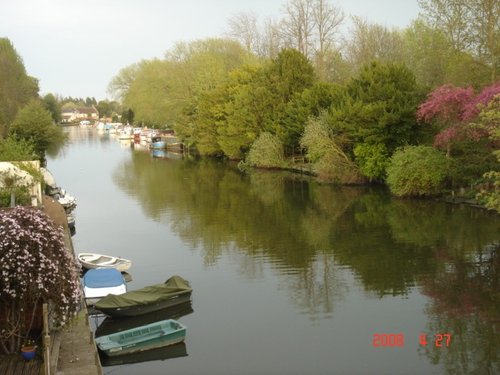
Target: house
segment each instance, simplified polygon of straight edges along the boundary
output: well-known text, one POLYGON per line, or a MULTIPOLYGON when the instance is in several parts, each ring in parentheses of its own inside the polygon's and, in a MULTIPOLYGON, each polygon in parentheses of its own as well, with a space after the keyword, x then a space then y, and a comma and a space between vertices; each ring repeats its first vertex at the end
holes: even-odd
POLYGON ((61 114, 62 118, 62 123, 67 123, 76 122, 84 120, 94 120, 94 121, 99 119, 99 114, 97 110, 94 106, 89 107, 85 107, 80 107, 63 109, 61 114))

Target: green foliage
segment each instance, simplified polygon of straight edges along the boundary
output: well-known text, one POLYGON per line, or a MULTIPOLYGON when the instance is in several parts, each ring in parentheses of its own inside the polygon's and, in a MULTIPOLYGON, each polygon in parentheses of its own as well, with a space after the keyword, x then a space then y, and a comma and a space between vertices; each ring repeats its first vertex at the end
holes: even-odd
POLYGON ((9 130, 10 135, 18 140, 32 141, 36 154, 42 157, 49 146, 64 141, 64 136, 61 128, 55 125, 50 114, 39 101, 33 100, 19 111, 9 130))
POLYGON ((306 156, 313 165, 314 170, 322 180, 345 184, 353 184, 362 182, 363 180, 355 163, 343 152, 342 148, 338 145, 323 116, 319 118, 310 118, 305 128, 303 137, 301 139, 301 147, 306 149, 306 156))
POLYGON ((485 206, 498 212, 500 212, 500 150, 498 146, 500 142, 500 95, 497 95, 479 115, 478 125, 487 128, 492 129, 490 136, 491 140, 496 147, 492 154, 496 159, 496 163, 491 170, 487 172, 483 175, 484 181, 480 186, 480 190, 476 197, 478 199, 485 204, 485 206))
POLYGON ((249 165, 257 167, 284 167, 284 160, 283 147, 278 137, 275 136, 267 132, 263 132, 252 145, 246 159, 246 161, 249 165))
POLYGON ((299 144, 307 122, 310 116, 316 117, 329 108, 335 101, 339 100, 342 93, 342 87, 335 84, 321 82, 317 82, 313 86, 295 94, 291 101, 288 102, 281 120, 282 127, 286 129, 285 139, 282 141, 289 147, 296 148, 299 144))
POLYGON ((33 142, 31 140, 21 139, 17 139, 12 136, 10 136, 4 139, 0 139, 0 161, 18 161, 31 160, 36 159, 33 142))
POLYGON ((370 180, 382 180, 385 176, 385 172, 388 162, 388 154, 384 144, 371 144, 363 143, 355 146, 354 153, 356 161, 360 168, 361 173, 370 180))
POLYGON ((389 165, 387 169, 387 182, 393 194, 400 196, 430 196, 439 194, 443 192, 449 166, 449 160, 441 152, 430 146, 407 146, 402 149, 396 151, 389 161, 389 165))
POLYGON ((36 79, 27 75, 22 59, 17 53, 9 39, 5 38, 0 38, 0 137, 5 134, 10 124, 14 119, 19 108, 26 104, 29 100, 38 96, 38 83, 36 79))
POLYGON ((389 154, 393 153, 396 148, 414 142, 419 136, 419 130, 416 123, 415 114, 420 95, 413 73, 403 65, 374 63, 364 67, 358 77, 351 80, 347 87, 346 93, 343 101, 333 108, 331 115, 332 126, 348 136, 353 144, 360 143, 384 144, 389 154))
POLYGON ((61 105, 54 95, 49 93, 42 98, 42 102, 46 110, 50 112, 51 115, 53 120, 56 124, 61 122, 62 117, 61 114, 61 105))

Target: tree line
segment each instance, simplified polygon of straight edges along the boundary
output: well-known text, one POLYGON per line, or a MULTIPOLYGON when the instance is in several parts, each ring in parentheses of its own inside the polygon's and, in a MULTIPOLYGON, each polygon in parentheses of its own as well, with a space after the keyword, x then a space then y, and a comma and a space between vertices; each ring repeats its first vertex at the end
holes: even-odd
POLYGON ((122 69, 110 82, 109 89, 125 106, 133 109, 138 123, 173 128, 184 142, 195 147, 203 155, 216 155, 242 161, 242 166, 291 167, 291 157, 303 156, 314 171, 325 180, 347 183, 380 182, 388 183, 397 195, 429 195, 477 184, 487 195, 498 190, 497 182, 484 178, 484 172, 498 172, 498 161, 493 153, 499 144, 494 132, 496 107, 493 98, 500 90, 496 82, 500 68, 500 3, 488 0, 419 0, 421 15, 404 29, 391 29, 353 16, 348 36, 342 35, 341 28, 348 20, 342 9, 324 0, 290 0, 283 5, 282 19, 260 21, 254 13, 240 13, 229 19, 226 37, 178 43, 161 58, 141 61, 122 69), (425 107, 444 99, 439 94, 442 87, 455 91, 469 90, 468 102, 448 103, 433 115, 425 115, 425 107), (489 109, 489 115, 482 115, 478 109, 472 117, 457 116, 445 122, 442 117, 459 104, 489 109), (394 156, 402 154, 403 163, 423 161, 425 168, 416 170, 416 177, 407 178, 408 168, 398 169, 394 156), (443 149, 440 139, 454 145, 451 152, 443 149))

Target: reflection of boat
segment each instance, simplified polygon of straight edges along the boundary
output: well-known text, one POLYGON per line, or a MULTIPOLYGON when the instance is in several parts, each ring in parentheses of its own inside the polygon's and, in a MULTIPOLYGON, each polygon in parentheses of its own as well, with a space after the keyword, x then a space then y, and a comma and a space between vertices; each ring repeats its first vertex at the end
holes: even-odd
POLYGON ((120 318, 106 317, 96 329, 95 332, 95 337, 98 337, 134 328, 142 326, 159 321, 169 319, 173 319, 177 320, 182 317, 191 314, 193 311, 191 301, 188 301, 181 304, 146 314, 132 317, 120 318))
POLYGON ((179 160, 183 158, 183 154, 182 153, 172 152, 162 149, 153 149, 151 153, 153 157, 158 158, 172 159, 179 160))
POLYGON ((163 360, 175 358, 186 357, 187 355, 186 344, 183 342, 172 345, 135 353, 109 357, 104 355, 100 355, 101 365, 104 366, 114 366, 144 362, 159 360, 163 360))
POLYGON ((126 292, 126 283, 120 271, 112 268, 107 269, 105 268, 89 269, 83 277, 84 293, 87 304, 90 305, 94 304, 102 298, 109 294, 118 295, 126 292))
POLYGON ((114 268, 122 272, 126 271, 130 268, 132 264, 131 260, 125 259, 123 258, 106 255, 91 253, 80 253, 76 256, 82 265, 82 266, 88 269, 99 268, 114 268))
POLYGON ((179 276, 173 276, 164 283, 152 285, 133 291, 128 292, 121 295, 109 295, 103 298, 96 304, 95 308, 108 315, 115 317, 135 316, 149 313, 180 304, 190 300, 192 289, 187 281, 179 276))
POLYGON ((184 341, 186 333, 186 327, 177 321, 172 319, 168 319, 139 327, 116 333, 95 338, 96 346, 108 356, 115 356, 139 352, 166 346, 175 344, 184 341))

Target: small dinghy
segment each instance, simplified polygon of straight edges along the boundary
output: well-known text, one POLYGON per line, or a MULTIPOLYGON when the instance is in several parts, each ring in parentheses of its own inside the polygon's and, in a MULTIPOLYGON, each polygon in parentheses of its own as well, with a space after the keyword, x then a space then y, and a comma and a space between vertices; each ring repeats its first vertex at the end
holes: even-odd
POLYGON ((177 321, 172 319, 168 319, 139 327, 95 338, 96 345, 106 356, 115 356, 140 352, 179 343, 184 341, 186 334, 186 327, 177 321))
POLYGON ((79 253, 77 256, 79 260, 83 267, 87 269, 104 268, 112 268, 116 269, 121 272, 127 271, 131 267, 132 263, 131 260, 126 259, 112 256, 93 253, 79 253))
POLYGON ((92 269, 87 271, 83 277, 84 293, 87 305, 93 305, 102 298, 110 294, 118 295, 126 293, 126 283, 120 271, 113 269, 100 268, 96 269, 92 269))

